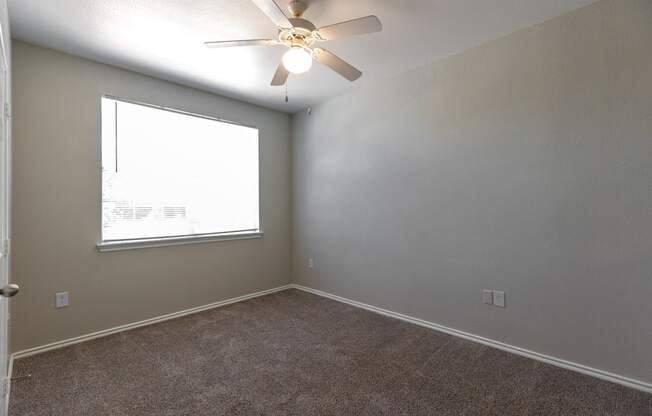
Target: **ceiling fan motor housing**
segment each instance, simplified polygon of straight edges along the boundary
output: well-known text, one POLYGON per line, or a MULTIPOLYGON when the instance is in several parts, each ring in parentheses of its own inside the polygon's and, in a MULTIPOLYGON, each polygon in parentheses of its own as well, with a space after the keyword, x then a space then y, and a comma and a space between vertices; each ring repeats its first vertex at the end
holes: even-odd
POLYGON ((297 46, 308 48, 315 43, 314 32, 317 30, 314 24, 307 20, 299 18, 293 18, 289 19, 293 26, 291 29, 281 29, 279 33, 279 41, 284 44, 290 47, 297 46))

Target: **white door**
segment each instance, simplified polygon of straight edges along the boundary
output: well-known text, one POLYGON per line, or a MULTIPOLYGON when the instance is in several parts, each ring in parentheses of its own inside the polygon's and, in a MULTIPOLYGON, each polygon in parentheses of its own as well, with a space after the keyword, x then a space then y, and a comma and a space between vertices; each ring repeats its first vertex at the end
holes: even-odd
POLYGON ((8 122, 8 86, 7 65, 5 44, 6 40, 2 38, 2 28, 0 27, 0 149, 0 416, 6 415, 8 402, 8 375, 7 371, 8 355, 8 297, 16 290, 8 285, 9 261, 9 212, 10 148, 8 122))

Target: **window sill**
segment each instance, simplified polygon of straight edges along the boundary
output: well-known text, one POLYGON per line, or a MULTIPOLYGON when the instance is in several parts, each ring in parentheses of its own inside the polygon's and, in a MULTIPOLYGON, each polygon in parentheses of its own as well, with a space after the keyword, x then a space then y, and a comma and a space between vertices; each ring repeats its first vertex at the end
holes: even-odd
POLYGON ((221 241, 248 239, 255 239, 260 238, 264 235, 262 231, 253 231, 213 234, 197 236, 186 236, 172 237, 129 240, 106 241, 97 243, 96 247, 99 252, 104 252, 160 247, 193 244, 221 241))

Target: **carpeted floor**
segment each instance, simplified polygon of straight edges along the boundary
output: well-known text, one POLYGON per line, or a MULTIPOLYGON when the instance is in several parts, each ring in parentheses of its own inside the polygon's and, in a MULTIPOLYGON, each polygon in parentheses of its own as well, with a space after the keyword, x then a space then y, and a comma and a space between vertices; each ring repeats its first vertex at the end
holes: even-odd
POLYGON ((32 373, 32 378, 16 380, 12 385, 10 416, 195 415, 516 415, 652 415, 652 396, 613 384, 564 370, 296 290, 290 290, 229 306, 126 332, 19 360, 14 365, 14 377, 32 373))

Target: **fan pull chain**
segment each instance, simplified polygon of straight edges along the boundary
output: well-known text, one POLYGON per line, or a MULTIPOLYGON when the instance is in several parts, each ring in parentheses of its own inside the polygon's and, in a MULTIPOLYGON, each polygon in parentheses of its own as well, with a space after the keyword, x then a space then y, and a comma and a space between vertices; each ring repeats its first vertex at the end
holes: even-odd
POLYGON ((288 91, 287 82, 286 80, 285 87, 285 102, 287 103, 289 101, 288 96, 288 91))

